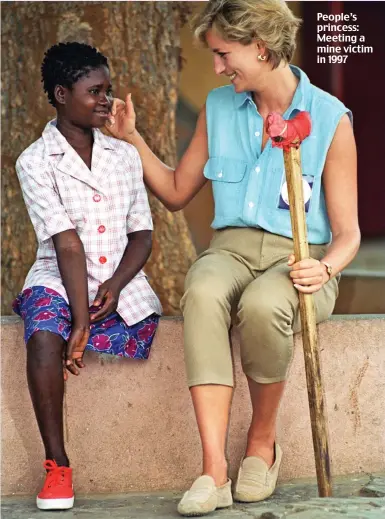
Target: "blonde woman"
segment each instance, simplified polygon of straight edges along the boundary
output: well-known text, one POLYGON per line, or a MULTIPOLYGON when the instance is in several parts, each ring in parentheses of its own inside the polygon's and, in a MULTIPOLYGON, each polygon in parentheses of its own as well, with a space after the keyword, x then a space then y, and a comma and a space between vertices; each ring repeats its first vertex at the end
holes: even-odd
POLYGON ((181 515, 203 515, 232 504, 231 484, 225 454, 225 444, 233 385, 233 375, 228 331, 231 324, 231 310, 235 308, 240 336, 242 366, 248 382, 253 412, 245 453, 234 489, 234 499, 245 502, 261 501, 271 495, 275 488, 283 451, 276 442, 276 418, 292 355, 293 333, 299 330, 298 292, 314 294, 318 322, 328 319, 333 310, 338 291, 339 272, 355 257, 360 240, 357 212, 356 174, 356 150, 349 110, 336 98, 312 85, 304 72, 290 64, 295 48, 295 39, 300 22, 282 0, 211 0, 194 22, 195 36, 213 52, 215 74, 227 75, 230 85, 211 91, 199 117, 195 133, 189 147, 175 170, 165 165, 153 154, 135 128, 135 115, 130 96, 124 102, 116 102, 109 128, 112 134, 136 146, 143 162, 145 180, 152 192, 172 211, 182 210, 207 181, 212 181, 215 202, 214 235, 209 248, 196 261, 187 275, 181 306, 184 317, 185 355, 187 375, 203 449, 203 472, 177 506, 181 515), (282 150, 273 148, 266 132, 265 118, 274 111, 290 119, 303 110, 310 112, 313 126, 312 135, 302 143, 302 167, 311 258, 295 264, 282 150))

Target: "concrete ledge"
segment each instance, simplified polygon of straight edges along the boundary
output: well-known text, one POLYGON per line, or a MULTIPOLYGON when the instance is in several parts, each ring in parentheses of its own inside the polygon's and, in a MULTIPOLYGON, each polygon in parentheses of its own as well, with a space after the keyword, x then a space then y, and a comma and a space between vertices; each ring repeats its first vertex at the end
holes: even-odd
MULTIPOLYGON (((182 333, 183 321, 179 319, 163 318, 157 334, 150 361, 131 361, 92 354, 86 356, 87 367, 78 378, 72 377, 67 384, 65 410, 67 446, 75 473, 76 490, 80 493, 147 491, 163 489, 182 490, 199 474, 201 462, 199 439, 184 373, 182 333)), ((320 345, 329 421, 333 474, 385 471, 385 315, 374 319, 366 316, 356 319, 333 319, 319 326, 320 345)), ((42 463, 44 455, 27 389, 22 324, 19 318, 2 319, 2 491, 4 495, 34 493, 40 486, 43 476, 42 463)), ((315 475, 301 342, 297 335, 294 359, 285 396, 280 411, 278 429, 279 440, 284 450, 284 460, 281 473, 282 480, 315 475)), ((250 414, 246 383, 240 369, 238 343, 235 335, 233 343, 236 383, 228 447, 228 452, 233 478, 244 449, 250 414)))

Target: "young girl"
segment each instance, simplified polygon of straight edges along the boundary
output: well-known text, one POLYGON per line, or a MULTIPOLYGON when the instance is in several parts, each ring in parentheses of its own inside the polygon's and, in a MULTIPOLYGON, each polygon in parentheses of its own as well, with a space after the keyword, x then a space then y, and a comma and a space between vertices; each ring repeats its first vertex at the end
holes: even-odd
POLYGON ((141 161, 135 148, 127 143, 103 135, 98 128, 103 127, 110 113, 112 97, 108 60, 94 48, 79 42, 54 45, 47 51, 42 66, 42 79, 49 101, 57 110, 57 119, 48 123, 41 137, 24 151, 17 161, 16 168, 26 205, 36 233, 38 242, 37 258, 28 274, 22 291, 14 302, 14 310, 24 319, 27 350, 27 372, 29 388, 46 453, 47 478, 37 499, 39 509, 67 509, 73 506, 72 472, 64 445, 62 416, 64 385, 68 372, 78 376, 85 349, 126 357, 147 359, 161 312, 160 302, 151 288, 142 269, 151 251, 152 220, 142 175, 141 161))

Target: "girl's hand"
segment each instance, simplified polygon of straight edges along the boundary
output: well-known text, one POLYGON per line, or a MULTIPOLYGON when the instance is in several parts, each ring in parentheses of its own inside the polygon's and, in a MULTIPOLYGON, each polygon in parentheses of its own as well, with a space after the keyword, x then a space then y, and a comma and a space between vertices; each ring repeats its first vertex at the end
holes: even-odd
POLYGON ((318 260, 311 258, 296 262, 294 254, 289 255, 288 264, 291 268, 290 276, 296 289, 300 292, 305 293, 313 293, 318 291, 329 280, 329 276, 326 270, 326 266, 318 260))
POLYGON ((134 133, 135 129, 136 117, 134 107, 131 98, 131 94, 127 94, 125 102, 114 97, 111 113, 105 125, 105 127, 112 136, 118 139, 125 140, 129 142, 130 136, 134 133))
MULTIPOLYGON (((78 325, 74 322, 67 345, 66 353, 64 361, 66 370, 75 375, 79 375, 79 370, 76 368, 84 368, 83 357, 84 351, 87 344, 90 332, 89 322, 83 325, 78 325)), ((67 380, 68 376, 67 371, 64 371, 64 379, 67 380)))
POLYGON ((118 288, 113 284, 112 277, 100 285, 96 296, 92 306, 92 313, 90 314, 90 318, 91 322, 95 322, 103 319, 113 312, 117 309, 120 292, 118 288), (97 308, 97 310, 94 314, 95 308, 97 308))

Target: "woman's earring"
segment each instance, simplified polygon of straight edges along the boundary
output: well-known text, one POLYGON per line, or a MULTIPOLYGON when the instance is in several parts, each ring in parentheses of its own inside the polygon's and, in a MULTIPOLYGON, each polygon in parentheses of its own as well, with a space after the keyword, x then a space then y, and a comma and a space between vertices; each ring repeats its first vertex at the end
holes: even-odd
POLYGON ((259 59, 257 60, 264 61, 266 60, 266 56, 261 55, 260 53, 257 58, 259 59))

